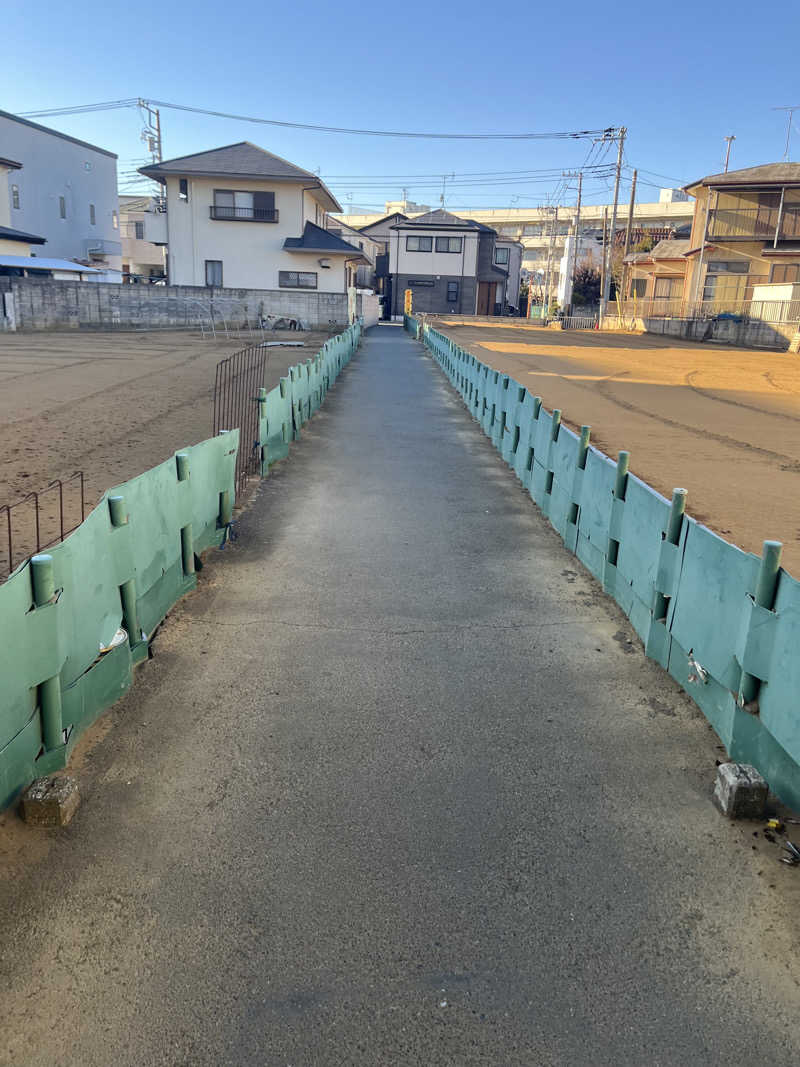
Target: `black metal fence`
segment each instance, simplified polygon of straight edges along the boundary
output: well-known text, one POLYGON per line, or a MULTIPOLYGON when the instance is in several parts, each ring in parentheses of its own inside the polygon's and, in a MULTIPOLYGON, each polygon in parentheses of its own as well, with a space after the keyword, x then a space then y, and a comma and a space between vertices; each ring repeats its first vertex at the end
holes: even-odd
POLYGON ((81 470, 65 479, 57 479, 41 491, 31 493, 13 504, 0 506, 0 579, 4 579, 21 563, 33 555, 58 543, 79 526, 85 517, 86 509, 84 475, 81 470))
POLYGON ((259 422, 259 391, 264 385, 267 351, 264 347, 254 346, 235 353, 217 364, 214 389, 213 408, 213 431, 215 435, 224 430, 240 429, 240 443, 236 466, 235 487, 237 495, 246 484, 249 477, 260 473, 259 422))

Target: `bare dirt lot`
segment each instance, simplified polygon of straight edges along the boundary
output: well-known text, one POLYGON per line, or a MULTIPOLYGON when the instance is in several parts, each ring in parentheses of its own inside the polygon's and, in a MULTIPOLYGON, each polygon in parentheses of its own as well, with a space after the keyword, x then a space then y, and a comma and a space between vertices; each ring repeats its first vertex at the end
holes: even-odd
MULTIPOLYGON (((216 363, 257 340, 253 338, 204 340, 200 334, 174 331, 88 333, 71 332, 0 334, 0 453, 4 458, 0 473, 0 505, 13 503, 32 491, 43 490, 53 479, 69 477, 76 470, 84 470, 87 508, 92 506, 107 489, 163 461, 180 448, 207 438, 212 432, 212 398, 216 363)), ((330 332, 271 332, 268 339, 302 341, 305 346, 268 348, 266 386, 272 388, 290 365, 304 361, 318 351, 330 332)), ((79 503, 79 484, 76 480, 65 489, 66 521, 73 526, 79 503)), ((45 522, 53 523, 56 495, 47 496, 45 522)), ((4 529, 0 531, 0 574, 7 555, 4 529)))
POLYGON ((690 343, 656 336, 588 331, 559 331, 523 324, 460 323, 444 318, 435 325, 483 362, 507 374, 541 398, 548 409, 561 408, 564 420, 574 428, 586 423, 592 426, 592 442, 614 458, 623 448, 631 451, 631 470, 668 497, 677 486, 688 488, 688 512, 721 535, 748 550, 759 553, 766 537, 784 542, 784 567, 800 578, 800 359, 797 355, 690 343))

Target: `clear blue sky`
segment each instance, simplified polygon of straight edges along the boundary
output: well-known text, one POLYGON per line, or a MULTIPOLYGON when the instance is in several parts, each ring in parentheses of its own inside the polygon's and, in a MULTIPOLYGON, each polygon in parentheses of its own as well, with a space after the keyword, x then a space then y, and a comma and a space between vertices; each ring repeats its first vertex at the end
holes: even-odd
MULTIPOLYGON (((543 12, 540 5, 441 4, 411 0, 399 5, 350 5, 298 0, 286 4, 195 2, 129 6, 87 0, 69 7, 47 0, 32 14, 26 4, 5 6, 1 108, 13 113, 139 96, 248 115, 346 127, 457 132, 518 132, 628 126, 627 163, 654 173, 640 173, 640 199, 658 198, 655 186, 676 184, 722 170, 725 134, 735 134, 732 169, 782 159, 787 116, 771 108, 800 103, 800 8, 793 3, 767 9, 739 2, 572 3, 543 12)), ((402 176, 580 167, 590 146, 587 142, 543 141, 456 142, 388 139, 283 129, 162 110, 165 158, 247 139, 324 176, 344 204, 377 209, 407 186, 410 198, 437 205, 442 184, 402 176), (345 176, 385 176, 368 189, 345 176)), ((137 112, 129 110, 37 120, 119 153, 120 185, 144 157, 137 112)), ((533 205, 558 192, 558 180, 514 182, 504 178, 447 192, 447 207, 533 205)), ((589 202, 609 201, 609 182, 593 178, 584 189, 589 202)), ((797 111, 790 158, 800 161, 800 115, 797 111)))

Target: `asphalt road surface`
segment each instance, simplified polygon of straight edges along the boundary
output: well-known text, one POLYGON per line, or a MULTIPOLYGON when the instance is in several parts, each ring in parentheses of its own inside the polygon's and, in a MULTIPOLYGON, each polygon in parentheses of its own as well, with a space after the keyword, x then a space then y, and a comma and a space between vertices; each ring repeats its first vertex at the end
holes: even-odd
POLYGON ((561 545, 421 347, 388 324, 373 330, 286 462, 275 469, 242 519, 236 545, 207 555, 200 587, 167 620, 133 689, 104 720, 76 761, 84 803, 70 826, 61 831, 30 831, 10 812, 0 822, 0 1062, 18 1067, 172 1065, 592 1065, 797 1064, 800 1060, 797 911, 799 878, 750 824, 728 824, 709 803, 719 744, 700 714, 644 653, 621 614, 561 545))

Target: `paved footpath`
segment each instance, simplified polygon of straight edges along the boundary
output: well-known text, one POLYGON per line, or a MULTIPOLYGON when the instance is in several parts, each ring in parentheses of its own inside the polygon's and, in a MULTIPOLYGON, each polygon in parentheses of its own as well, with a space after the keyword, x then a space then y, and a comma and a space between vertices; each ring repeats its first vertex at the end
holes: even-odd
POLYGON ((718 744, 705 722, 660 670, 646 661, 624 618, 562 547, 421 347, 394 326, 376 327, 286 462, 264 482, 232 549, 208 555, 200 588, 169 617, 131 693, 108 716, 77 766, 85 802, 67 830, 35 834, 8 815, 0 822, 0 1062, 18 1067, 172 1065, 570 1065, 798 1064, 798 873, 778 864, 777 849, 716 814, 708 800, 718 744))

